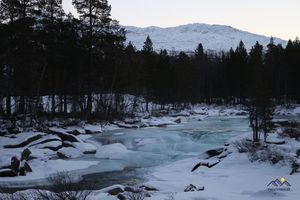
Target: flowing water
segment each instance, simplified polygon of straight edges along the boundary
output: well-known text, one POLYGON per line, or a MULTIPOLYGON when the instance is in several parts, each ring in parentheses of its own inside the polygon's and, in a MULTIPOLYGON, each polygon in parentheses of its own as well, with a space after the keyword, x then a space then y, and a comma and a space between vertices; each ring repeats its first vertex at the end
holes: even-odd
MULTIPOLYGON (((201 121, 191 120, 182 124, 165 128, 126 129, 122 130, 111 131, 100 135, 94 136, 93 140, 97 141, 104 145, 117 143, 121 143, 130 151, 120 158, 112 160, 106 159, 101 159, 99 164, 88 169, 89 174, 83 176, 84 180, 95 182, 97 189, 109 186, 115 184, 120 184, 133 185, 144 181, 147 173, 156 166, 165 164, 189 157, 194 157, 209 149, 221 146, 230 138, 250 131, 247 118, 239 117, 210 117, 201 121)), ((100 159, 90 157, 89 159, 96 160, 100 159)))
MULTIPOLYGON (((118 143, 124 145, 126 152, 121 152, 122 156, 117 159, 100 159, 92 155, 87 155, 77 160, 88 160, 99 161, 99 164, 90 167, 86 169, 75 171, 71 174, 83 176, 82 183, 89 183, 87 184, 81 184, 83 189, 93 184, 94 189, 99 189, 116 184, 133 185, 140 183, 147 180, 147 175, 154 167, 170 163, 182 159, 190 157, 195 157, 200 154, 209 149, 219 147, 224 145, 228 139, 237 135, 251 131, 248 125, 248 119, 244 117, 208 117, 201 121, 194 119, 190 119, 180 125, 169 126, 165 128, 120 129, 93 136, 91 140, 105 145, 118 143)), ((19 185, 16 190, 32 188, 36 188, 37 184, 44 185, 43 180, 37 180, 30 183, 26 183, 26 187, 19 185)))

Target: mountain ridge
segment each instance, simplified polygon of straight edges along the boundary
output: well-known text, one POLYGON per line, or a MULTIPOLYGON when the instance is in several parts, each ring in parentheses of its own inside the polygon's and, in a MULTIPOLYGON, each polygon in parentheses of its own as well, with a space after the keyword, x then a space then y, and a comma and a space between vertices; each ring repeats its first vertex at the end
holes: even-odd
MULTIPOLYGON (((260 42, 262 45, 266 46, 269 42, 271 37, 266 36, 246 31, 240 30, 231 26, 225 25, 198 23, 191 23, 193 24, 188 24, 165 28, 156 26, 150 26, 141 28, 136 26, 124 26, 127 32, 127 44, 130 40, 136 48, 140 50, 143 46, 143 44, 147 36, 149 35, 153 42, 154 49, 157 51, 161 49, 166 49, 169 51, 186 51, 184 52, 194 51, 199 43, 203 45, 205 50, 222 51, 227 51, 231 48, 235 49, 238 45, 241 40, 244 42, 245 46, 249 51, 256 41, 260 42)), ((276 37, 274 37, 275 44, 279 44, 286 45, 287 41, 276 37)))

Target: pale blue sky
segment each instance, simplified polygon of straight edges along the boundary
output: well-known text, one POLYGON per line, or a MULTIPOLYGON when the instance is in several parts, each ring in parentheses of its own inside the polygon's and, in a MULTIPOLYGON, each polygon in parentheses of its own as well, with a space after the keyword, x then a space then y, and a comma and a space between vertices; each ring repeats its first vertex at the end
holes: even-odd
MULTIPOLYGON (((112 7, 112 17, 120 21, 121 25, 131 25, 143 27, 152 26, 168 27, 191 23, 203 23, 229 25, 239 29, 269 36, 271 35, 285 39, 295 39, 296 36, 300 36, 300 0, 108 0, 112 7)), ((63 0, 64 7, 67 11, 74 10, 71 4, 72 0, 63 0)))

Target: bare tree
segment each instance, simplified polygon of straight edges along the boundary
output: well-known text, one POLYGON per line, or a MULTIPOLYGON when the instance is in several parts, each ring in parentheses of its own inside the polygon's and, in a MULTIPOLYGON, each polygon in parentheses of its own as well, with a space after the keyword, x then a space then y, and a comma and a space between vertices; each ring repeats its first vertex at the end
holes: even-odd
POLYGON ((60 172, 56 174, 49 177, 48 180, 51 184, 50 188, 49 189, 50 191, 41 190, 37 190, 36 193, 37 199, 42 200, 87 200, 93 189, 93 184, 83 183, 78 183, 76 182, 77 178, 67 172, 60 172), (89 189, 87 190, 82 188, 82 185, 86 185, 84 186, 89 189))

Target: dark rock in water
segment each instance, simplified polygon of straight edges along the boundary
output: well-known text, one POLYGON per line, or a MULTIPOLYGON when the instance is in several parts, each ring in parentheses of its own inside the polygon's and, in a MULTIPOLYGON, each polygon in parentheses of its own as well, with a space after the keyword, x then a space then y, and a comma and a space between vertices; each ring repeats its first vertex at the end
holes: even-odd
POLYGON ((14 170, 8 169, 3 169, 1 170, 0 171, 0 177, 16 177, 17 175, 18 174, 13 171, 14 170))
POLYGON ((97 150, 96 149, 94 150, 87 150, 82 153, 84 154, 96 154, 97 150))
POLYGON ((241 112, 237 112, 236 115, 239 116, 246 116, 248 113, 245 111, 239 111, 241 112))
POLYGON ((212 168, 213 167, 219 163, 221 162, 219 161, 215 161, 217 162, 211 163, 208 162, 206 163, 201 162, 194 166, 192 170, 191 169, 192 172, 199 168, 201 166, 206 166, 204 167, 212 168))
POLYGON ((185 192, 189 192, 200 191, 204 191, 204 187, 199 188, 195 186, 192 184, 191 184, 188 186, 187 187, 184 191, 185 192))
POLYGON ((126 200, 126 197, 122 194, 118 194, 117 197, 119 200, 126 200))
POLYGON ((16 157, 12 157, 11 160, 11 169, 14 173, 18 174, 20 166, 20 162, 16 157))
POLYGON ((119 194, 124 192, 125 191, 121 188, 119 187, 115 187, 117 188, 114 188, 106 192, 109 193, 111 195, 115 196, 119 194))
POLYGON ((206 152, 210 159, 211 156, 212 157, 220 155, 222 152, 226 150, 227 149, 221 148, 216 148, 218 149, 214 149, 206 151, 206 152))
POLYGON ((22 152, 21 157, 21 161, 24 160, 28 161, 30 157, 31 153, 31 151, 27 148, 22 152))
POLYGON ((69 157, 64 154, 60 152, 57 152, 57 156, 61 159, 68 159, 69 157))
POLYGON ((181 122, 181 118, 179 118, 174 121, 174 122, 178 124, 182 123, 181 122))
POLYGON ((145 190, 148 191, 159 191, 159 190, 153 187, 149 187, 149 186, 142 185, 141 187, 140 185, 140 188, 145 190))

